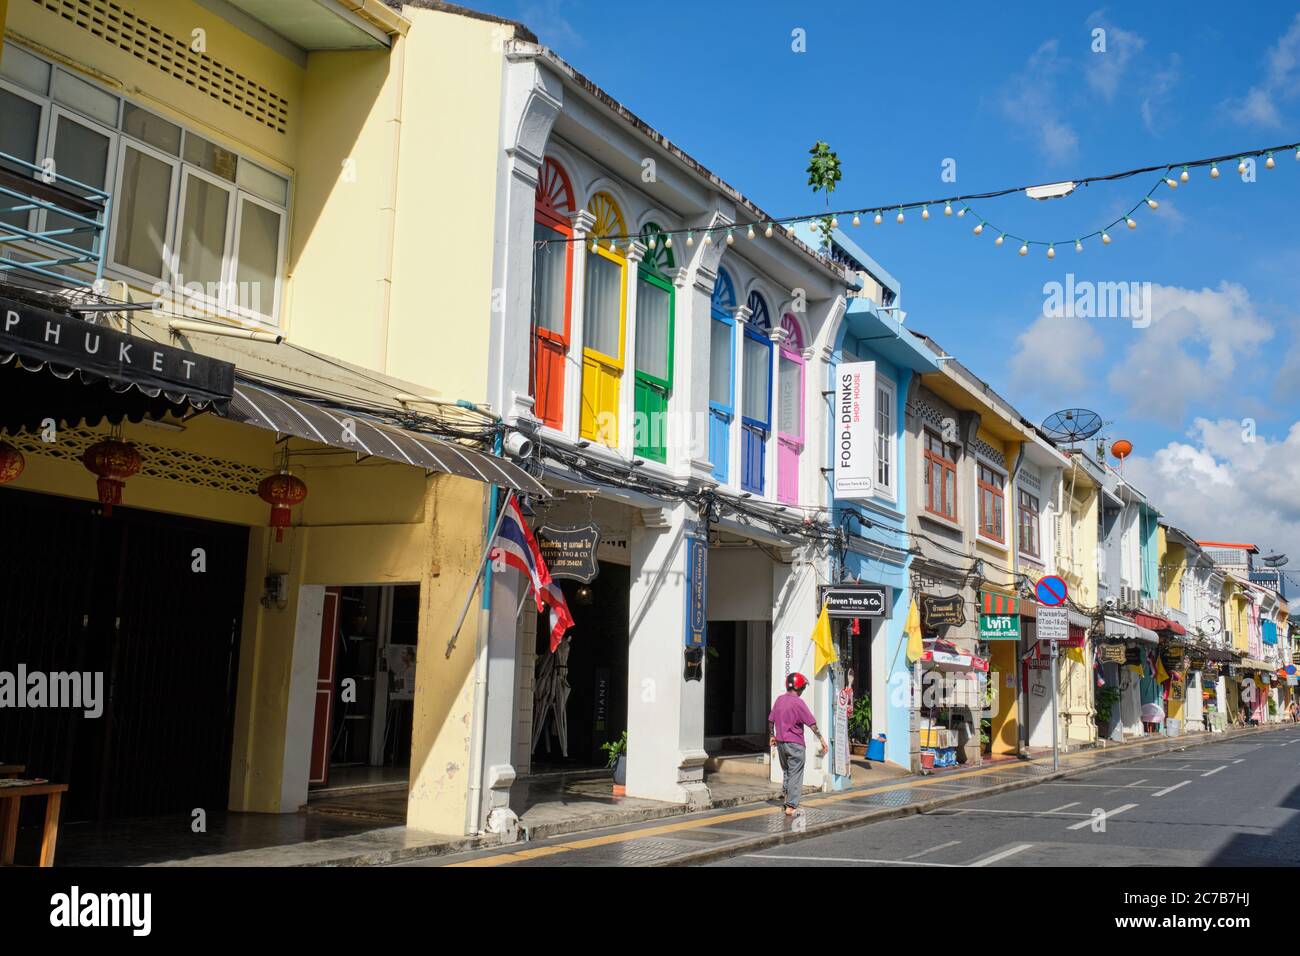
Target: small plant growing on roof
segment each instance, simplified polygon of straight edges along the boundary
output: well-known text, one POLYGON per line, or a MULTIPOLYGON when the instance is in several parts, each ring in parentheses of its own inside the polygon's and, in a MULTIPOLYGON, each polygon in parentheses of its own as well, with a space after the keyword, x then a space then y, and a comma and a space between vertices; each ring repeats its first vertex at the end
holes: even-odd
POLYGON ((815 220, 815 228, 821 235, 824 248, 829 249, 833 230, 833 217, 829 215, 830 197, 842 177, 841 166, 838 156, 825 141, 818 140, 810 150, 811 159, 807 168, 808 184, 814 192, 824 192, 828 214, 815 220))

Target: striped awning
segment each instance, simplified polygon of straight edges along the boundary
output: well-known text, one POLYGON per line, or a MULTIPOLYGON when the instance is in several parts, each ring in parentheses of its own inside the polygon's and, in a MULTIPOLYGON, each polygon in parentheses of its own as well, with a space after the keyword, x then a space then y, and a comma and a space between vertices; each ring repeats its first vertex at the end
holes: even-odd
POLYGON ((981 604, 981 613, 988 615, 1016 615, 1021 613, 1019 599, 1012 596, 989 590, 984 590, 980 592, 981 604))
POLYGON ((540 482, 521 468, 505 459, 353 412, 309 401, 299 396, 240 378, 236 381, 226 417, 232 420, 346 450, 362 457, 374 456, 424 469, 499 485, 529 495, 548 497, 549 493, 540 482))

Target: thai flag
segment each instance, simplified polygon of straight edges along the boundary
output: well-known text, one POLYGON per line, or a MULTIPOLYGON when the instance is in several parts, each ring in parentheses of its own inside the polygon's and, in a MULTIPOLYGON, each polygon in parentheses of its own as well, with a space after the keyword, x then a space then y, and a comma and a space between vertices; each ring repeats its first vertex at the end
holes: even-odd
POLYGON ((507 565, 517 569, 526 576, 534 593, 538 612, 549 606, 551 630, 550 649, 554 652, 568 629, 572 627, 574 622, 561 590, 552 580, 540 550, 520 510, 515 496, 511 494, 506 501, 505 510, 497 535, 492 544, 491 558, 504 560, 507 565))

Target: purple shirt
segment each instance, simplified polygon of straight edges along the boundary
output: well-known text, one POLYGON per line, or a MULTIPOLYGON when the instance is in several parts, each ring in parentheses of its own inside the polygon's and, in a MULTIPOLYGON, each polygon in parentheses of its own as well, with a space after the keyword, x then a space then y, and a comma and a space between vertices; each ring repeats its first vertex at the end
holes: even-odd
POLYGON ((805 743, 805 725, 815 725, 816 721, 810 709, 798 695, 792 692, 788 692, 776 698, 768 720, 773 724, 775 737, 778 742, 794 743, 802 745, 805 743))

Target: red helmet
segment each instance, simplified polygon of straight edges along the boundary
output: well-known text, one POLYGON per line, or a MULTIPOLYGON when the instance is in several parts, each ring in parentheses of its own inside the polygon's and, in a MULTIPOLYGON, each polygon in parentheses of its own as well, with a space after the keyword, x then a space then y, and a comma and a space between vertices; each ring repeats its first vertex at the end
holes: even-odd
POLYGON ((807 687, 808 683, 807 679, 800 672, 795 672, 787 675, 785 683, 787 691, 802 691, 807 687))

